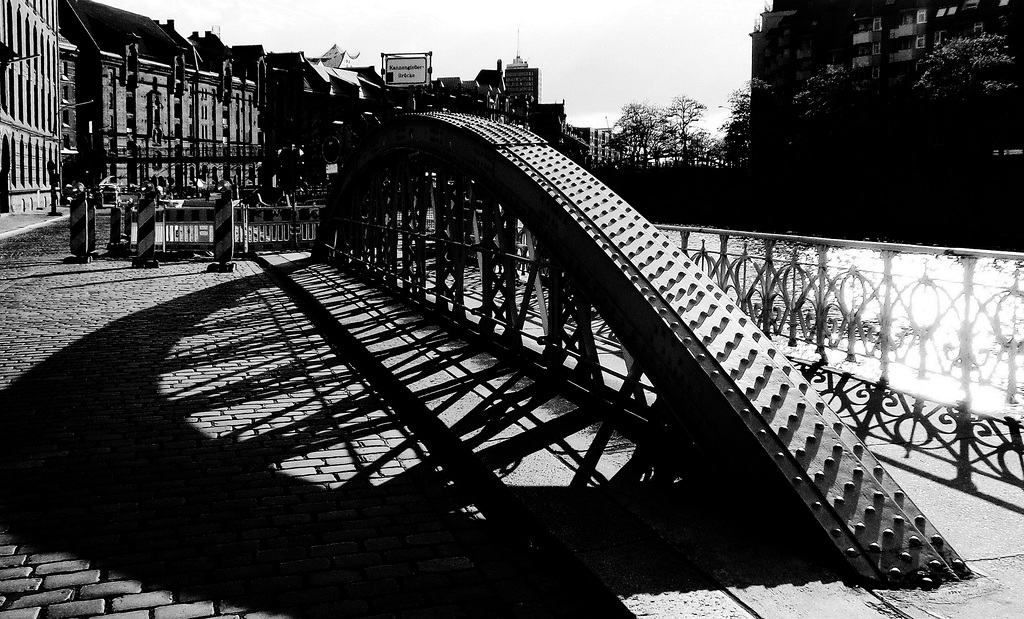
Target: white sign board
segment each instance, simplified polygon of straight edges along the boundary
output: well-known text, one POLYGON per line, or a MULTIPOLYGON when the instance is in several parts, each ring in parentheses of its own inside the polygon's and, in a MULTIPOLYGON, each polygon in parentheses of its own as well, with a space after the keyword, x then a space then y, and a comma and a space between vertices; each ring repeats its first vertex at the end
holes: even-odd
POLYGON ((385 82, 389 86, 423 86, 429 83, 431 70, 429 54, 407 55, 385 56, 384 63, 385 82))

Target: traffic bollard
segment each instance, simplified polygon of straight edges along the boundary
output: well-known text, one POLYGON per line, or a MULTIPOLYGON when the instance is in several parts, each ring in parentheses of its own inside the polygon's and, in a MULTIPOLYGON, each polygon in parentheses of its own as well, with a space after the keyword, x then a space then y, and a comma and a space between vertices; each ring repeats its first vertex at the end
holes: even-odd
POLYGON ((234 210, 231 197, 231 183, 222 180, 216 188, 221 193, 216 199, 216 203, 214 211, 214 254, 216 262, 208 265, 207 272, 232 272, 234 267, 233 259, 234 239, 234 210))
POLYGON ((68 193, 70 204, 70 249, 72 256, 65 258, 64 263, 89 263, 93 260, 94 242, 90 243, 90 232, 94 233, 94 225, 90 225, 89 219, 91 214, 88 203, 85 186, 81 183, 77 183, 70 188, 68 193))
POLYGON ((151 183, 147 183, 143 191, 143 195, 139 202, 138 223, 138 238, 136 248, 136 255, 133 261, 133 267, 140 268, 158 268, 159 264, 155 257, 155 232, 157 195, 156 187, 151 183))

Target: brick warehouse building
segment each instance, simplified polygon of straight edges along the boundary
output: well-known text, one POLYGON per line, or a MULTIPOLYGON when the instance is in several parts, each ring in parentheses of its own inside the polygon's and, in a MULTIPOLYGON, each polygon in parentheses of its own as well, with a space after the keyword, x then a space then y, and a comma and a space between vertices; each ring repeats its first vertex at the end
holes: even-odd
POLYGON ((186 38, 175 31, 173 21, 161 25, 147 17, 87 0, 60 0, 60 33, 70 41, 68 63, 74 65, 75 119, 76 135, 69 142, 78 149, 76 161, 67 165, 63 177, 64 184, 77 179, 92 185, 107 176, 115 176, 120 183, 137 184, 154 179, 160 184, 178 188, 230 178, 240 184, 254 184, 262 154, 262 136, 259 129, 259 94, 260 59, 248 59, 244 71, 236 71, 230 49, 213 32, 186 38))
POLYGON ((58 0, 0 0, 0 142, 0 213, 45 210, 51 203, 51 182, 55 181, 55 173, 59 155, 57 119, 58 111, 58 0))

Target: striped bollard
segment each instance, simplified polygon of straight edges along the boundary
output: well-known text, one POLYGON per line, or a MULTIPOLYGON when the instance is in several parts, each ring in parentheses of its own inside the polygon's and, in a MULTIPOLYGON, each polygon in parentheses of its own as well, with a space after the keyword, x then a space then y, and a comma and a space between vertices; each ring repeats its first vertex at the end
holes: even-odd
POLYGON ((151 183, 147 183, 143 190, 143 194, 140 200, 138 210, 138 238, 136 248, 136 255, 133 261, 133 267, 140 268, 156 268, 160 266, 155 257, 155 232, 157 193, 155 186, 151 183))
POLYGON ((70 249, 72 256, 65 258, 64 263, 89 263, 93 260, 94 242, 90 244, 90 229, 94 230, 94 226, 89 225, 90 212, 85 187, 80 181, 69 189, 70 211, 70 249))
POLYGON ((217 189, 220 193, 216 201, 214 212, 214 255, 216 261, 208 266, 207 272, 231 272, 234 268, 233 258, 234 242, 234 211, 232 203, 232 187, 229 181, 223 180, 217 185, 217 189))

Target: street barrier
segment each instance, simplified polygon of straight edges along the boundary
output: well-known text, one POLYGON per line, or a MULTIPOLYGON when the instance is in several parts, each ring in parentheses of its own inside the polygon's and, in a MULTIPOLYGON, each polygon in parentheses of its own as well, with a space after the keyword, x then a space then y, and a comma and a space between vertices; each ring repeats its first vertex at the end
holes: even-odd
POLYGON ((95 248, 95 241, 91 237, 95 232, 95 225, 89 220, 95 217, 95 209, 88 204, 85 188, 82 183, 77 183, 72 189, 69 197, 70 201, 70 251, 72 255, 64 261, 71 262, 87 263, 92 261, 95 248))
POLYGON ((234 251, 234 210, 231 195, 231 184, 225 181, 221 181, 217 188, 220 193, 216 200, 216 205, 214 209, 214 253, 216 262, 208 266, 208 272, 232 272, 234 265, 232 261, 234 251))
POLYGON ((139 204, 138 213, 138 242, 136 248, 136 256, 133 262, 133 267, 156 268, 159 264, 155 258, 155 243, 156 207, 157 193, 155 187, 148 185, 139 204))
MULTIPOLYGON (((234 250, 246 254, 251 252, 311 249, 315 242, 319 226, 321 205, 286 206, 268 205, 249 206, 234 199, 232 203, 233 215, 232 220, 234 250)), ((182 201, 157 201, 155 208, 154 234, 156 251, 164 252, 215 252, 215 201, 190 199, 182 201)), ((123 216, 126 236, 129 246, 137 246, 139 237, 138 214, 126 207, 123 216)))

